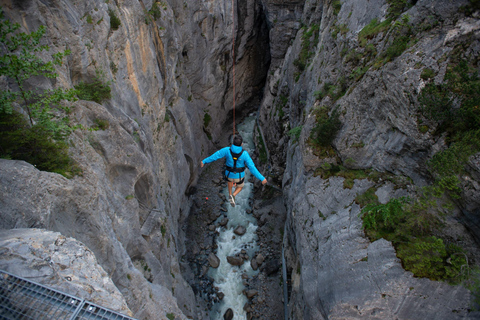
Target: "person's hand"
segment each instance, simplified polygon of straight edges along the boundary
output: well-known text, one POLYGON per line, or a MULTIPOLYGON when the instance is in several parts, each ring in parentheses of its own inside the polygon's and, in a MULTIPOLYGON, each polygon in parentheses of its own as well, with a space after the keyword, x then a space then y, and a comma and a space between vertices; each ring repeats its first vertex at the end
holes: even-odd
POLYGON ((268 183, 267 179, 265 179, 262 181, 262 185, 264 185, 268 183))
POLYGON ((203 169, 204 165, 204 164, 202 160, 200 165, 203 169))

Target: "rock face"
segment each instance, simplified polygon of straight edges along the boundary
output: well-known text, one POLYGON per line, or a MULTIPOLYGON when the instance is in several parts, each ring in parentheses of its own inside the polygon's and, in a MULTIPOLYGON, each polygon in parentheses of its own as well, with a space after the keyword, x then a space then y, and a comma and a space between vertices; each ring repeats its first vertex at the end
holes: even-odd
POLYGON ((38 229, 14 229, 0 231, 0 249, 2 257, 0 261, 0 269, 26 279, 32 279, 36 282, 87 300, 115 311, 132 316, 132 312, 129 309, 123 296, 111 280, 109 276, 97 262, 94 253, 81 243, 72 238, 67 238, 59 233, 38 229))
POLYGON ((184 249, 181 225, 189 213, 190 203, 187 197, 194 188, 198 173, 198 162, 215 148, 213 143, 223 132, 223 123, 231 123, 232 95, 232 40, 235 36, 235 60, 238 71, 236 77, 236 115, 241 116, 244 103, 256 96, 263 85, 270 59, 268 37, 262 6, 256 0, 240 1, 234 13, 236 22, 234 27, 230 0, 219 6, 218 1, 188 1, 172 0, 156 2, 150 0, 118 1, 49 1, 31 0, 18 2, 5 0, 0 2, 7 19, 21 24, 21 31, 32 31, 45 24, 47 32, 42 41, 51 47, 50 54, 68 49, 72 52, 58 70, 55 84, 47 79, 36 81, 44 88, 59 86, 69 88, 81 82, 89 82, 98 77, 111 85, 112 98, 100 104, 81 100, 71 104, 71 124, 82 126, 71 134, 70 153, 84 173, 69 180, 57 174, 39 171, 34 167, 21 161, 0 160, 0 229, 37 227, 55 231, 83 242, 95 255, 98 261, 124 296, 135 317, 141 319, 154 319, 160 315, 173 314, 178 318, 203 318, 203 310, 198 310, 193 291, 181 275, 179 259, 184 249), (98 119, 108 123, 106 130, 92 129, 98 119), (117 30, 110 26, 114 16, 121 22, 117 30), (154 4, 160 12, 160 17, 152 13, 154 4))
MULTIPOLYGON (((479 38, 478 11, 474 18, 465 16, 458 11, 460 6, 468 5, 468 1, 414 1, 404 16, 414 28, 415 44, 388 62, 372 67, 366 52, 359 42, 359 32, 373 20, 385 21, 392 1, 273 1, 265 1, 267 17, 276 19, 280 14, 301 15, 298 19, 305 27, 284 35, 292 35, 283 41, 284 60, 275 60, 272 52, 272 64, 264 95, 259 119, 269 151, 271 162, 278 167, 271 170, 282 173, 285 201, 288 208, 287 228, 285 238, 287 266, 292 285, 292 292, 289 298, 289 319, 420 319, 427 318, 444 319, 479 318, 478 313, 469 311, 470 292, 462 287, 416 278, 403 269, 391 243, 382 239, 371 243, 365 236, 359 215, 361 208, 353 200, 371 187, 376 187, 379 200, 385 203, 391 198, 409 195, 416 186, 429 184, 426 162, 445 145, 444 137, 435 136, 432 131, 422 133, 417 122, 419 90, 427 84, 420 74, 425 67, 435 71, 435 81, 443 81, 450 52, 459 45, 474 59, 478 56, 479 38), (339 111, 342 125, 333 142, 333 156, 319 156, 307 141, 317 122, 313 110, 323 106, 339 111), (389 186, 385 181, 377 183, 366 179, 356 179, 346 188, 343 176, 323 179, 314 172, 326 163, 333 165, 341 164, 351 169, 369 169, 392 173, 411 182, 400 188, 389 186), (300 129, 298 139, 288 132, 293 128, 300 129), (427 19, 433 15, 437 17, 434 22, 427 19)), ((479 154, 471 158, 464 181, 464 191, 451 220, 456 220, 455 229, 472 244, 472 237, 464 228, 478 232, 478 167, 474 164, 479 154), (464 220, 465 227, 457 223, 464 220)), ((374 57, 379 57, 393 42, 384 32, 370 38, 370 49, 375 48, 374 57)), ((278 32, 279 21, 269 20, 271 33, 278 32)), ((478 252, 478 243, 472 246, 472 252, 478 252)), ((271 48, 279 48, 280 44, 272 44, 271 48)))

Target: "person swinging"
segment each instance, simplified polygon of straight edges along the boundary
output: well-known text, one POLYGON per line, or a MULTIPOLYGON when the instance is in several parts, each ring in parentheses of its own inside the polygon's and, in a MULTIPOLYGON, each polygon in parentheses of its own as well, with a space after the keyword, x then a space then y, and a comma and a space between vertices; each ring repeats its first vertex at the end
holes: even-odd
POLYGON ((224 158, 226 159, 226 165, 225 176, 228 185, 229 199, 230 204, 235 208, 235 198, 244 186, 245 172, 246 166, 254 176, 261 181, 263 185, 267 184, 267 180, 257 169, 253 161, 247 151, 243 150, 242 146, 243 142, 243 138, 238 134, 233 137, 233 144, 229 147, 225 147, 217 151, 210 156, 202 160, 200 166, 202 167, 206 164, 224 158), (232 189, 235 184, 235 189, 232 194, 232 189))

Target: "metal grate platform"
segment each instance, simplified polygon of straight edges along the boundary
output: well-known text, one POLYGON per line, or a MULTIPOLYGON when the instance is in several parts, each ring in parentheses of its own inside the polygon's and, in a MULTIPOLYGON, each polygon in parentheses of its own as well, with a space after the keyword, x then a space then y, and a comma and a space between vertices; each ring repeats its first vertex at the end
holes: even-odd
POLYGON ((58 320, 64 319, 69 320, 95 320, 99 319, 106 320, 135 320, 135 319, 114 311, 105 308, 85 300, 19 277, 0 270, 0 319, 31 320, 41 320, 45 319, 58 320))

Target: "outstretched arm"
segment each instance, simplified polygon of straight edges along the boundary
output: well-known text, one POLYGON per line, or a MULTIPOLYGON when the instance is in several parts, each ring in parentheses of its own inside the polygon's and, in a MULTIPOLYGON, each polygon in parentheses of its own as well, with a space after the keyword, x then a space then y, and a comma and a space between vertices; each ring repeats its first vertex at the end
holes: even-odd
POLYGON ((206 164, 212 162, 225 157, 226 153, 229 149, 229 147, 225 147, 217 151, 213 154, 210 156, 206 158, 201 161, 200 166, 203 167, 205 163, 206 164))
POLYGON ((267 182, 266 178, 257 170, 253 161, 248 154, 247 155, 245 158, 245 163, 248 168, 253 175, 263 183, 261 184, 266 184, 267 182))

